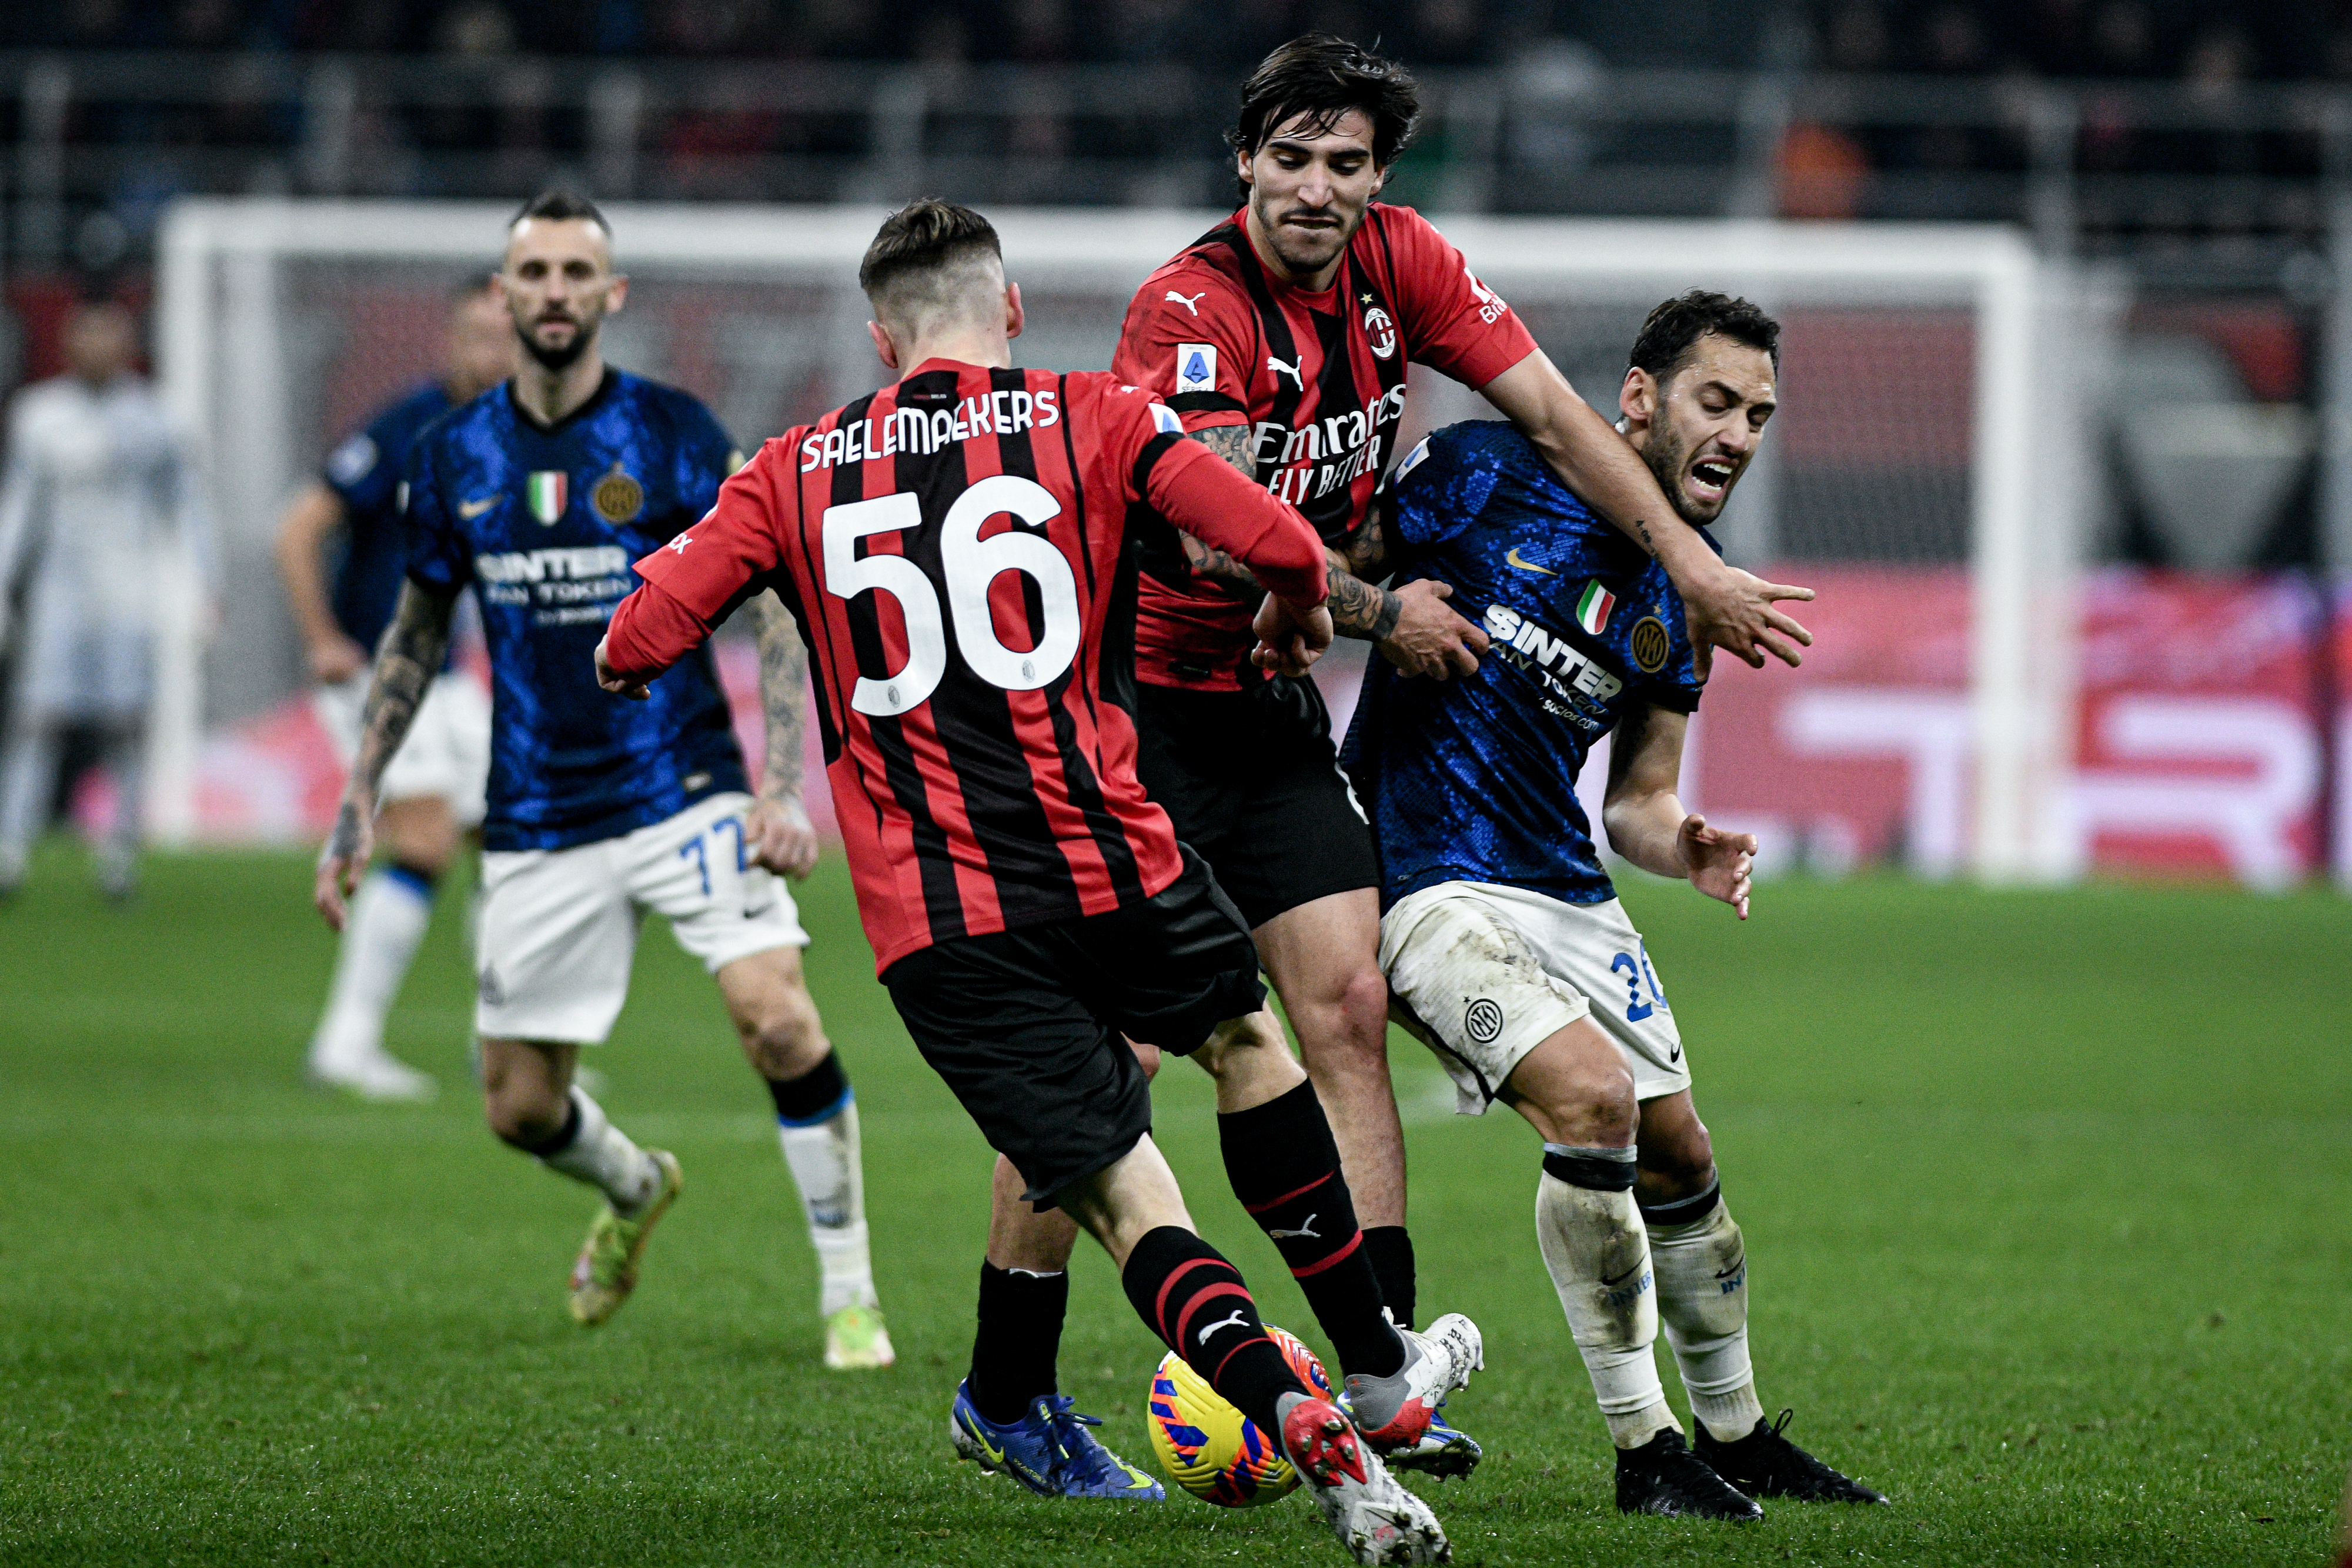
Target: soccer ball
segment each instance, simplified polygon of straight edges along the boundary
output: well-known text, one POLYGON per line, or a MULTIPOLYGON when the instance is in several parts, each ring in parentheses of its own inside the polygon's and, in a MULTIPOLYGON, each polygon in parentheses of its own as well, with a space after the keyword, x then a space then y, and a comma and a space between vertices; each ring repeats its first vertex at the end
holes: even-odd
MULTIPOLYGON (((1282 1498, 1300 1484, 1275 1434, 1265 1433, 1218 1394, 1201 1375, 1172 1352, 1165 1355, 1154 1373, 1147 1402, 1147 1423, 1151 1445, 1163 1469, 1189 1494, 1217 1506, 1238 1508, 1265 1505, 1282 1498)), ((1322 1397, 1333 1397, 1334 1387, 1323 1365, 1304 1343, 1282 1329, 1268 1324, 1265 1331, 1302 1381, 1322 1397)))

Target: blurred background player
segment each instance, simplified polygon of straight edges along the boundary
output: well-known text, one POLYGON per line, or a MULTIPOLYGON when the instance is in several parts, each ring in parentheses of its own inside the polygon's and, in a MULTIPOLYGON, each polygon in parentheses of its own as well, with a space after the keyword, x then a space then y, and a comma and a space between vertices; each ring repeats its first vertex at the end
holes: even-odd
POLYGON ((605 1195, 572 1276, 571 1312, 584 1325, 604 1322, 634 1289, 646 1238, 682 1186, 676 1157, 637 1146, 573 1079, 580 1046, 604 1040, 624 1002, 640 914, 663 914, 682 946, 712 972, 751 1062, 768 1082, 820 1264, 828 1366, 875 1368, 895 1359, 870 1277, 855 1098, 805 988, 799 949, 807 943, 790 894, 768 868, 804 876, 817 846, 798 795, 805 664, 787 617, 760 609, 770 770, 754 801, 713 664, 706 654, 668 675, 644 706, 615 704, 598 690, 592 657, 612 609, 634 586, 628 562, 669 542, 709 510, 740 456, 708 410, 688 394, 607 367, 596 341, 603 317, 623 306, 627 280, 612 268, 610 225, 583 198, 551 192, 530 202, 511 223, 497 287, 525 352, 513 380, 436 423, 414 446, 405 478, 407 576, 377 653, 356 762, 317 877, 316 900, 331 925, 342 925, 348 890, 367 865, 378 786, 445 658, 457 593, 477 586, 497 695, 486 813, 478 1006, 486 1114, 498 1137, 605 1195))
MULTIPOLYGON (((1024 316, 991 224, 971 209, 920 200, 885 220, 860 267, 877 350, 899 381, 765 445, 704 521, 638 568, 647 582, 616 612, 596 672, 607 689, 637 698, 737 604, 772 586, 806 630, 837 758, 830 771, 864 920, 883 982, 914 1040, 1042 1209, 1065 1208, 1106 1247, 1145 1323, 1286 1452, 1341 1543, 1361 1563, 1444 1562, 1449 1549, 1433 1516, 1361 1442, 1383 1427, 1411 1436, 1478 1359, 1475 1326, 1409 1341, 1383 1318, 1327 1124, 1270 1012, 1242 919, 1136 781, 1124 612, 1135 588, 1129 517, 1167 515, 1257 564, 1272 586, 1255 620, 1269 657, 1297 672, 1331 641, 1318 541, 1298 517, 1182 440, 1173 413, 1112 375, 1009 368, 1024 316), (1306 1388, 1266 1335, 1240 1273, 1195 1232, 1172 1174, 1152 1141, 1146 1076, 1122 1035, 1193 1058, 1212 1075, 1232 1188, 1290 1260, 1319 1254, 1307 1293, 1349 1376, 1354 1418, 1306 1388), (1376 1360, 1392 1375, 1355 1375, 1376 1360)), ((1129 1472, 1122 1496, 1160 1497, 1160 1490, 1104 1451, 1064 1399, 1038 1399, 1026 1417, 1003 1425, 976 1415, 960 1389, 951 1417, 959 1450, 1045 1491, 1072 1462, 1129 1472)))
MULTIPOLYGON (((316 690, 313 707, 347 769, 356 755, 373 649, 392 614, 404 574, 405 549, 397 506, 399 483, 414 441, 435 419, 509 378, 515 369, 515 329, 486 274, 452 295, 443 374, 409 391, 333 449, 320 477, 294 499, 280 523, 277 558, 316 690), (320 561, 331 542, 341 546, 330 585, 320 561)), ((352 904, 324 1013, 310 1043, 307 1070, 313 1080, 376 1099, 408 1100, 430 1096, 434 1081, 393 1057, 383 1046, 386 1018, 426 928, 436 885, 456 859, 462 832, 479 826, 488 760, 490 717, 488 702, 472 680, 446 668, 428 690, 400 747, 383 770, 375 828, 388 862, 368 877, 352 904)))
POLYGON ((67 372, 19 392, 10 413, 6 479, 0 490, 0 644, 21 577, 24 618, 0 775, 0 896, 16 890, 32 841, 46 824, 63 736, 77 725, 93 729, 114 789, 112 817, 100 845, 97 877, 106 895, 121 901, 133 891, 142 802, 142 768, 163 580, 184 566, 196 572, 207 604, 213 598, 215 566, 209 521, 191 460, 148 381, 131 369, 138 351, 136 323, 121 304, 94 301, 76 308, 64 329, 67 372))
MULTIPOLYGON (((1361 570, 1443 575, 1481 616, 1492 646, 1479 669, 1449 685, 1412 679, 1375 664, 1348 738, 1347 767, 1370 811, 1383 874, 1381 958, 1401 1010, 1455 1080, 1458 1110, 1480 1115, 1497 1099, 1521 1113, 1544 1140, 1537 1212, 1538 1243, 1617 1448, 1616 1503, 1622 1511, 1752 1520, 1758 1497, 1860 1502, 1885 1500, 1800 1449, 1762 1416, 1748 1347, 1745 1243, 1724 1203, 1707 1133, 1694 1111, 1682 1043, 1652 960, 1601 865, 1572 782, 1594 745, 1614 731, 1603 820, 1615 852, 1648 872, 1681 879, 1747 916, 1755 838, 1712 829, 1676 796, 1686 726, 1705 683, 1678 596, 1661 566, 1594 515, 1510 423, 1469 422, 1435 433, 1398 465, 1391 505, 1355 558, 1361 570), (1653 1348, 1661 1317, 1698 1426, 1695 1453, 1665 1402, 1653 1348)), ((1693 291, 1653 310, 1633 347, 1621 397, 1624 431, 1694 531, 1715 520, 1754 455, 1777 402, 1778 325, 1748 301, 1693 291)))

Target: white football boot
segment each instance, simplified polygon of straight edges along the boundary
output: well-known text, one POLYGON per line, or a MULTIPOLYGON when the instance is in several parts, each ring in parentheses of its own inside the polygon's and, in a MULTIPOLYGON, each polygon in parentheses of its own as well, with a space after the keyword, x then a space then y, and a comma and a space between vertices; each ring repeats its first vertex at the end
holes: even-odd
POLYGON ((1283 1448, 1334 1533, 1356 1563, 1362 1564, 1449 1563, 1451 1546, 1429 1505, 1398 1483, 1337 1404, 1319 1398, 1287 1395, 1281 1422, 1283 1448))

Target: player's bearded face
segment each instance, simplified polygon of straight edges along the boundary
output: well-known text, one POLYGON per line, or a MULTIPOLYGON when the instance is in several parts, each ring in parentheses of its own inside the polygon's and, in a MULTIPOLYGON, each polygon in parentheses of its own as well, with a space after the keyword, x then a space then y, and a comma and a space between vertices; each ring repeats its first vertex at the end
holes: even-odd
POLYGON ((513 234, 500 277, 507 306, 520 344, 535 361, 550 371, 562 371, 576 361, 594 340, 603 317, 616 305, 622 280, 612 271, 604 235, 598 225, 582 221, 524 223, 513 234))
POLYGON ((1314 277, 1335 263, 1363 222, 1368 206, 1384 181, 1384 172, 1372 162, 1372 121, 1361 111, 1350 110, 1324 125, 1313 115, 1299 115, 1279 126, 1263 147, 1242 162, 1242 175, 1250 186, 1249 204, 1256 234, 1295 283, 1314 277))
POLYGON ((1713 523, 1720 515, 1731 491, 1754 456, 1764 428, 1776 405, 1770 359, 1764 351, 1710 335, 1701 340, 1688 362, 1660 386, 1641 451, 1663 493, 1684 520, 1696 526, 1713 523))

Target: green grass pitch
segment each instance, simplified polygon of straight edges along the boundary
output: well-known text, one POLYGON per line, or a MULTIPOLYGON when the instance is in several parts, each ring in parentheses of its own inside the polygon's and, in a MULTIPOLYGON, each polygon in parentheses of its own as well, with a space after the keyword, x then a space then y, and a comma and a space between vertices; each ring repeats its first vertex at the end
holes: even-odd
MULTIPOLYGON (((332 949, 307 905, 308 862, 290 856, 158 857, 130 911, 99 905, 72 852, 53 847, 0 922, 0 1561, 14 1563, 1122 1563, 1340 1562, 1303 1500, 1256 1511, 1043 1502, 951 1460, 944 1407, 967 1355, 989 1156, 905 1039, 872 977, 837 856, 805 891, 815 991, 860 1092, 877 1274, 902 1360, 885 1375, 830 1375, 819 1366, 813 1267, 760 1092, 730 1040, 713 989, 657 928, 647 931, 627 1014, 598 1064, 617 1121, 683 1156, 688 1191, 654 1244, 637 1299, 598 1333, 568 1322, 562 1287, 591 1198, 491 1142, 467 1090, 467 982, 447 901, 395 1018, 394 1046, 443 1079, 431 1108, 374 1109, 306 1092, 298 1069, 332 949)), ((2129 887, 2012 895, 1868 880, 1765 885, 1751 925, 1671 887, 1629 889, 1683 1027, 1752 1264, 1754 1336, 1766 1408, 1795 1407, 1794 1437, 1896 1499, 1873 1512, 1779 1507, 1752 1529, 1617 1517, 1603 1432, 1532 1242, 1533 1140, 1515 1116, 1459 1119, 1418 1046, 1398 1041, 1424 1309, 1469 1311, 1486 1329, 1488 1368, 1449 1409, 1489 1452, 1472 1481, 1431 1490, 1463 1563, 2319 1564, 2352 1448, 2352 904, 2129 887)), ((1140 1396, 1157 1354, 1091 1244, 1079 1256, 1062 1375, 1118 1448, 1148 1464, 1140 1396)), ((1204 1077, 1172 1061, 1160 1090, 1160 1131, 1205 1231, 1242 1263, 1271 1319, 1313 1336, 1302 1301, 1223 1186, 1204 1077)))

